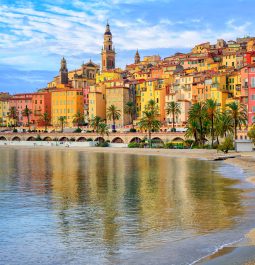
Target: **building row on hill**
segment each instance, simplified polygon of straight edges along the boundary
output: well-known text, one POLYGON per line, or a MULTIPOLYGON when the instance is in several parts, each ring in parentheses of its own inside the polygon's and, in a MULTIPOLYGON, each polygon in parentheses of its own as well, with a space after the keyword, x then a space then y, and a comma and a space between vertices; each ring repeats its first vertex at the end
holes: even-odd
POLYGON ((217 101, 219 109, 224 110, 227 104, 235 100, 246 105, 248 114, 248 122, 250 126, 255 120, 255 38, 249 37, 240 38, 226 42, 221 39, 215 44, 205 43, 197 45, 188 53, 180 53, 161 59, 159 55, 146 56, 141 60, 138 49, 134 57, 134 63, 127 65, 124 70, 115 67, 115 50, 113 46, 112 35, 108 22, 104 35, 104 42, 101 54, 101 67, 91 61, 82 64, 80 68, 68 72, 66 59, 62 59, 58 76, 54 77, 52 81, 48 83, 47 87, 39 90, 35 93, 23 93, 10 96, 4 93, 0 94, 0 119, 2 124, 7 125, 11 123, 8 113, 12 107, 16 109, 18 123, 24 125, 28 123, 28 118, 24 112, 25 107, 30 110, 30 123, 35 126, 42 126, 42 115, 47 112, 52 126, 58 126, 60 117, 64 116, 66 120, 66 126, 70 127, 74 126, 74 116, 78 113, 84 114, 86 121, 98 116, 106 120, 109 125, 112 121, 107 119, 107 109, 113 104, 121 113, 120 119, 116 121, 117 128, 131 124, 130 115, 126 114, 125 107, 129 101, 135 105, 134 124, 140 120, 149 101, 154 100, 159 108, 159 120, 166 125, 172 122, 172 117, 166 113, 166 105, 173 101, 179 103, 181 114, 175 118, 178 125, 184 126, 187 120, 189 110, 192 104, 210 99, 217 101))

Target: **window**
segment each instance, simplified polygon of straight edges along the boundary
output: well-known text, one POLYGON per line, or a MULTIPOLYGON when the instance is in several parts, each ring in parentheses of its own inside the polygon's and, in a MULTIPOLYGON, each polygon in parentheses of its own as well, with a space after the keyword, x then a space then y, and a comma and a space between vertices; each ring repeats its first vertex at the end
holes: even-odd
POLYGON ((254 88, 255 88, 255 77, 251 77, 251 87, 254 88))

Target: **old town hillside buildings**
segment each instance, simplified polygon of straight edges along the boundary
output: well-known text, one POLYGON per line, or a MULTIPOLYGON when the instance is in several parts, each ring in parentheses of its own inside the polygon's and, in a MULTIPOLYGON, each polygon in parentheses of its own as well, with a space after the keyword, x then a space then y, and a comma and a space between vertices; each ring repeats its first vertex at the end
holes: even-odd
POLYGON ((66 127, 74 127, 74 116, 78 113, 84 114, 86 122, 96 116, 106 120, 109 125, 113 122, 107 119, 107 109, 112 105, 116 106, 122 116, 116 122, 116 129, 131 126, 131 118, 125 111, 126 102, 135 103, 134 126, 141 118, 148 102, 151 98, 157 103, 160 121, 167 127, 172 122, 172 117, 166 113, 166 104, 172 101, 180 103, 181 114, 176 117, 177 126, 184 127, 187 120, 189 108, 193 103, 213 99, 217 101, 219 109, 224 110, 227 104, 233 101, 237 101, 247 106, 249 126, 255 122, 255 37, 246 37, 228 41, 220 39, 214 44, 207 42, 196 45, 189 53, 177 53, 165 58, 156 55, 141 57, 138 50, 134 53, 134 61, 123 69, 118 68, 115 61, 116 53, 113 44, 113 36, 109 24, 107 23, 103 39, 103 46, 101 52, 101 66, 91 61, 84 63, 77 69, 69 71, 66 59, 61 58, 59 74, 43 88, 34 93, 23 93, 12 95, 5 93, 0 93, 0 122, 2 126, 11 125, 12 121, 8 114, 11 108, 15 108, 17 115, 17 123, 24 126, 28 124, 27 116, 23 114, 25 108, 31 109, 30 120, 31 126, 37 127, 43 125, 42 115, 47 113, 51 126, 60 127, 60 117, 65 117, 66 127))

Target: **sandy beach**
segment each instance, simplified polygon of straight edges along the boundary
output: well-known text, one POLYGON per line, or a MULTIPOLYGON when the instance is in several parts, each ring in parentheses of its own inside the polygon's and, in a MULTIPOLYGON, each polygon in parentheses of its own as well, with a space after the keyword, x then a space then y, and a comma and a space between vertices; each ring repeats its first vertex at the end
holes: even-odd
MULTIPOLYGON (((142 149, 120 148, 81 147, 50 146, 35 146, 37 147, 22 146, 25 149, 41 149, 50 150, 48 149, 74 150, 93 153, 96 152, 117 153, 124 154, 147 155, 156 155, 174 157, 184 157, 198 159, 213 160, 218 157, 235 157, 233 158, 228 158, 222 162, 240 167, 248 176, 247 181, 255 185, 255 152, 249 153, 237 153, 232 151, 228 154, 219 153, 217 150, 193 149, 192 150, 186 149, 142 149)), ((210 265, 223 264, 239 265, 240 264, 250 265, 255 264, 255 228, 246 234, 243 241, 235 245, 231 245, 223 248, 217 252, 209 256, 197 263, 198 264, 206 264, 210 265)), ((21 146, 1 146, 0 148, 9 148, 20 149, 21 146)))

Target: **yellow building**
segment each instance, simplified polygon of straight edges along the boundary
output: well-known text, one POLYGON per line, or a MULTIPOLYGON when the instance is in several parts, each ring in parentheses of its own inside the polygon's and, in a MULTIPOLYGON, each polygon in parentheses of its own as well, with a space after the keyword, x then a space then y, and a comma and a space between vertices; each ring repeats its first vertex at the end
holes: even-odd
POLYGON ((219 74, 212 77, 211 93, 211 97, 209 97, 217 102, 220 109, 225 109, 226 101, 229 98, 230 94, 227 90, 227 78, 226 74, 219 74))
POLYGON ((90 120, 97 116, 101 117, 102 119, 106 119, 106 93, 105 88, 107 87, 103 84, 97 84, 99 85, 90 86, 89 95, 89 118, 90 120))
POLYGON ((192 50, 192 54, 193 53, 197 54, 206 53, 209 48, 210 50, 210 42, 206 42, 206 43, 199 44, 195 46, 192 50))
POLYGON ((0 126, 1 124, 3 125, 7 125, 8 116, 9 108, 9 102, 8 100, 0 99, 0 126))
POLYGON ((237 65, 236 54, 235 52, 228 52, 224 54, 223 53, 222 60, 222 66, 229 67, 235 67, 235 69, 237 65))
POLYGON ((113 69, 115 70, 110 70, 99 73, 96 74, 96 84, 98 84, 106 81, 113 80, 118 80, 122 78, 121 71, 120 69, 113 69))
POLYGON ((234 98, 239 98, 241 95, 241 73, 239 72, 234 72, 229 75, 228 74, 227 81, 227 88, 230 93, 231 93, 234 98))
POLYGON ((51 112, 52 122, 53 126, 57 127, 61 124, 59 120, 60 117, 62 116, 66 117, 65 126, 68 127, 72 127, 74 126, 73 122, 74 118, 74 115, 78 113, 79 112, 84 114, 83 94, 82 90, 78 89, 70 89, 64 88, 66 89, 57 89, 53 91, 52 92, 51 96, 52 104, 51 112))
POLYGON ((162 79, 149 79, 144 82, 145 84, 141 86, 141 116, 143 111, 145 111, 145 108, 149 101, 153 100, 157 103, 159 111, 159 119, 164 122, 165 116, 165 100, 166 90, 164 86, 164 80, 162 79))

